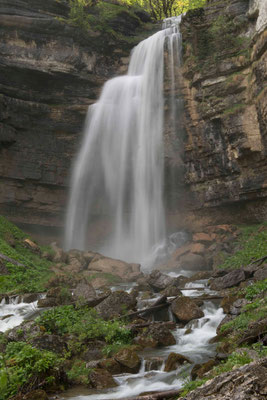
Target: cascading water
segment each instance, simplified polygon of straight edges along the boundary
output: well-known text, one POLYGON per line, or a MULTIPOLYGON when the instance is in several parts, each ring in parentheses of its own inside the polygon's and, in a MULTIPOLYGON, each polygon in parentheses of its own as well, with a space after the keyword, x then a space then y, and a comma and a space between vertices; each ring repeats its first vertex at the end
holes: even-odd
MULTIPOLYGON (((75 248, 83 250, 87 248, 87 233, 92 214, 103 214, 111 217, 113 230, 110 239, 100 251, 106 255, 128 261, 145 262, 151 258, 157 244, 165 239, 165 215, 163 201, 163 168, 164 160, 163 137, 164 108, 163 93, 164 51, 166 39, 168 41, 169 63, 173 64, 178 62, 180 52, 179 48, 180 38, 179 29, 180 17, 165 20, 163 29, 142 42, 133 50, 127 75, 112 79, 105 84, 99 101, 89 108, 83 142, 75 164, 71 182, 71 192, 67 215, 65 242, 65 249, 75 248)), ((172 76, 172 85, 174 85, 174 65, 170 65, 172 76)))

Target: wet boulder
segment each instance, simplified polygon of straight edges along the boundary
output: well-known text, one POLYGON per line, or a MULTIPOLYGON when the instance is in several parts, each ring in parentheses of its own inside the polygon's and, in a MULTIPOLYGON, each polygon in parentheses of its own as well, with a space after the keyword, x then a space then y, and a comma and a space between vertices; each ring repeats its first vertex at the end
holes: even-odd
POLYGON ((178 320, 184 323, 186 323, 194 319, 202 318, 204 315, 203 311, 197 306, 193 300, 188 297, 182 296, 183 297, 179 297, 172 302, 171 309, 172 313, 175 315, 178 320))
POLYGON ((122 364, 119 363, 116 359, 112 358, 107 358, 109 359, 104 359, 98 362, 98 367, 101 368, 105 369, 110 373, 113 375, 119 374, 125 371, 122 364))
POLYGON ((173 278, 165 274, 162 274, 160 271, 156 270, 155 270, 148 276, 147 281, 147 282, 151 288, 157 292, 158 292, 165 289, 169 286, 175 283, 175 278, 173 278))
POLYGON ((169 372, 175 370, 181 365, 185 363, 191 363, 191 361, 186 357, 178 353, 171 352, 173 353, 170 353, 166 361, 165 367, 164 370, 165 372, 169 372))
POLYGON ((206 372, 210 371, 217 363, 215 360, 212 359, 202 364, 195 364, 193 368, 192 369, 191 374, 192 380, 194 380, 198 378, 202 378, 206 372))
POLYGON ((111 293, 108 297, 95 307, 96 310, 101 317, 106 320, 114 318, 122 315, 136 306, 136 300, 132 298, 129 294, 123 291, 117 291, 111 293))
POLYGON ((39 294, 37 293, 28 293, 24 295, 23 294, 22 301, 22 302, 27 303, 31 303, 37 301, 39 298, 39 294))
POLYGON ((95 368, 89 375, 90 380, 93 387, 97 389, 102 389, 115 387, 118 385, 117 384, 110 373, 107 370, 99 368, 95 368))
POLYGON ((167 297, 171 297, 182 296, 182 294, 181 290, 179 290, 177 286, 173 285, 171 285, 167 287, 162 291, 161 292, 162 295, 167 297))
POLYGON ((163 364, 164 361, 162 357, 152 357, 150 358, 145 360, 145 369, 146 371, 159 370, 163 364))
POLYGON ((223 276, 216 278, 211 282, 210 287, 213 290, 221 290, 239 285, 242 281, 245 281, 246 277, 245 272, 241 269, 237 269, 230 272, 223 276))
POLYGON ((40 326, 36 325, 34 321, 25 321, 21 324, 11 329, 6 333, 6 337, 8 341, 27 341, 30 336, 32 337, 35 336, 40 335, 41 331, 40 326))
POLYGON ((131 373, 136 373, 139 371, 141 364, 141 360, 135 351, 131 349, 127 348, 120 350, 114 357, 114 358, 121 366, 121 368, 122 372, 131 373))
POLYGON ((135 343, 138 344, 144 348, 153 348, 165 346, 168 346, 176 344, 176 341, 173 335, 170 331, 168 326, 164 324, 154 324, 146 328, 145 328, 141 334, 134 339, 135 343))

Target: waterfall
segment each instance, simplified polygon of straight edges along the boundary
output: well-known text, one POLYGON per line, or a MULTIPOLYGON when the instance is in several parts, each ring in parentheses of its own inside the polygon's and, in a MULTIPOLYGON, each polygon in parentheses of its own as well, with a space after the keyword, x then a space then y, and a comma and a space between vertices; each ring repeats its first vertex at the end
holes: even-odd
MULTIPOLYGON (((132 52, 127 75, 113 78, 105 84, 98 102, 89 107, 83 141, 75 163, 71 181, 71 189, 65 233, 65 248, 87 249, 87 234, 91 221, 98 215, 105 215, 112 219, 112 232, 108 240, 100 250, 103 254, 128 261, 145 262, 153 252, 152 249, 165 238, 165 214, 163 196, 163 178, 164 156, 163 136, 164 116, 163 82, 164 68, 164 51, 166 46, 170 53, 169 62, 174 64, 178 55, 180 38, 179 29, 180 17, 164 20, 163 29, 137 45, 132 52), (168 39, 168 46, 164 45, 168 39)), ((174 85, 174 65, 170 66, 173 72, 172 85, 174 85)))

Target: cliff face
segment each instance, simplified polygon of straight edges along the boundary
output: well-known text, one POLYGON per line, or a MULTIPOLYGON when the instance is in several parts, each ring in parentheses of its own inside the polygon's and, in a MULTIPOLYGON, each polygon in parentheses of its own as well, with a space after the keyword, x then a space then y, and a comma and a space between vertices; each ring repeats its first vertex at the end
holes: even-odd
POLYGON ((184 98, 185 120, 184 154, 183 158, 185 175, 183 183, 184 197, 181 205, 188 223, 208 224, 218 222, 242 222, 267 220, 267 90, 266 86, 267 74, 267 5, 265 1, 234 0, 224 1, 213 0, 208 2, 208 7, 190 12, 183 18, 182 27, 184 59, 182 89, 184 98))
MULTIPOLYGON (((183 71, 176 70, 179 87, 176 100, 178 105, 175 130, 166 104, 166 124, 165 129, 166 155, 166 191, 168 195, 168 209, 172 228, 231 222, 261 221, 267 218, 267 95, 266 91, 267 47, 267 3, 263 0, 209 0, 207 8, 190 12, 183 18, 181 27, 183 38, 183 71), (184 103, 184 125, 181 124, 182 106, 182 96, 184 103)), ((118 8, 118 13, 107 11, 108 21, 105 29, 95 30, 85 34, 83 30, 68 23, 69 9, 68 2, 63 0, 14 0, 11 5, 8 0, 2 0, 0 8, 0 200, 1 212, 17 223, 23 223, 57 227, 62 226, 67 199, 67 189, 72 160, 79 144, 80 135, 88 106, 97 99, 103 83, 111 77, 126 71, 130 50, 139 41, 152 33, 153 26, 144 23, 148 16, 130 14, 118 8)), ((171 88, 166 78, 166 95, 171 88)))
POLYGON ((68 23, 69 6, 67 1, 45 0, 16 0, 12 1, 2 0, 0 7, 0 179, 0 202, 1 212, 16 222, 50 226, 59 226, 63 223, 67 192, 67 187, 72 160, 76 151, 88 106, 97 99, 103 83, 111 77, 124 72, 126 69, 131 48, 143 38, 151 34, 152 26, 143 22, 147 20, 147 15, 135 15, 119 8, 116 12, 116 5, 111 5, 112 10, 107 10, 107 24, 98 31, 94 29, 89 33, 68 23))

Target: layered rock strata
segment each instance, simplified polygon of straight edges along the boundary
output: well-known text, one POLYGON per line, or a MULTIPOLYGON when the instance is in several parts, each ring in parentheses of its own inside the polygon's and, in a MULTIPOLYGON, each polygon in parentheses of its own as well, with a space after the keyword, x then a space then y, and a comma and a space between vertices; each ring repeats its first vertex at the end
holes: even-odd
POLYGON ((112 10, 114 16, 105 16, 105 24, 99 30, 93 29, 86 32, 81 28, 72 25, 69 20, 70 7, 68 1, 62 0, 33 1, 19 0, 12 1, 2 0, 0 7, 0 167, 0 201, 1 213, 6 215, 15 222, 47 226, 61 226, 64 220, 63 216, 66 206, 67 188, 71 166, 78 147, 88 106, 95 102, 105 81, 126 71, 131 48, 150 33, 155 27, 143 22, 148 16, 122 10, 122 6, 112 4, 113 9, 118 7, 118 12, 112 10))
POLYGON ((186 223, 196 225, 196 218, 199 224, 237 222, 255 222, 267 219, 267 163, 266 159, 267 143, 267 93, 266 89, 267 73, 267 4, 263 1, 236 0, 226 1, 210 0, 206 8, 191 11, 183 18, 181 28, 183 39, 183 75, 182 90, 184 99, 185 127, 183 166, 185 174, 183 183, 184 197, 180 205, 185 212, 186 223))

